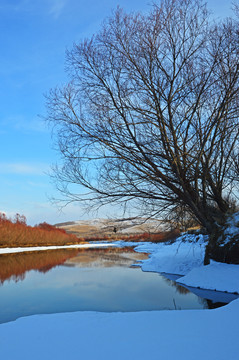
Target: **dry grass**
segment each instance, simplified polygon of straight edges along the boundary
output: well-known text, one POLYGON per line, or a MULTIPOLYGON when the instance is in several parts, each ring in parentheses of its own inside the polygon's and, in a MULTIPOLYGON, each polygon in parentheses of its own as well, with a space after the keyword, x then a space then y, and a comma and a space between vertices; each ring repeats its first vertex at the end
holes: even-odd
POLYGON ((84 235, 94 234, 100 230, 96 227, 91 225, 75 225, 73 226, 67 226, 67 229, 69 232, 76 233, 80 236, 86 236, 84 235))
POLYGON ((46 223, 39 224, 38 226, 32 227, 26 225, 26 220, 24 216, 16 215, 14 220, 9 219, 2 213, 0 213, 0 247, 17 247, 36 246, 59 245, 63 245, 76 244, 80 242, 79 238, 72 234, 68 234, 64 229, 58 229, 53 226, 46 223))
POLYGON ((121 240, 130 241, 142 241, 163 242, 169 240, 174 239, 178 236, 180 232, 176 229, 172 231, 166 231, 164 225, 162 221, 155 220, 155 222, 144 222, 140 223, 140 218, 138 225, 136 222, 132 223, 131 221, 114 220, 106 219, 100 219, 96 221, 94 220, 79 221, 78 223, 71 222, 58 224, 59 228, 64 229, 69 233, 76 235, 79 239, 87 241, 98 241, 102 240, 109 241, 121 240), (116 232, 114 231, 116 228, 116 232))
POLYGON ((148 232, 141 234, 134 234, 130 235, 122 236, 119 237, 119 240, 129 241, 133 241, 138 242, 143 241, 156 242, 154 243, 164 242, 169 240, 173 240, 177 237, 178 237, 180 233, 179 230, 175 229, 177 230, 161 232, 157 233, 146 233, 148 232))
POLYGON ((32 227, 26 225, 26 220, 24 216, 17 214, 13 220, 9 219, 2 213, 0 213, 0 247, 15 247, 38 246, 45 246, 54 245, 58 246, 76 244, 83 242, 104 240, 109 241, 123 240, 126 241, 141 241, 162 242, 176 238, 179 234, 179 230, 155 232, 129 233, 127 234, 118 232, 114 233, 111 228, 107 227, 103 229, 98 228, 94 226, 86 225, 70 226, 66 226, 66 230, 62 227, 55 227, 46 223, 39 224, 38 226, 32 227))
MULTIPOLYGON (((151 233, 133 234, 125 235, 119 234, 103 235, 93 236, 89 234, 83 237, 79 237, 79 233, 78 236, 79 240, 82 241, 116 241, 118 240, 139 242, 144 241, 157 243, 172 240, 179 236, 180 232, 180 231, 176 229, 176 230, 162 232, 156 233, 151 233)), ((76 233, 75 230, 74 233, 76 233)))

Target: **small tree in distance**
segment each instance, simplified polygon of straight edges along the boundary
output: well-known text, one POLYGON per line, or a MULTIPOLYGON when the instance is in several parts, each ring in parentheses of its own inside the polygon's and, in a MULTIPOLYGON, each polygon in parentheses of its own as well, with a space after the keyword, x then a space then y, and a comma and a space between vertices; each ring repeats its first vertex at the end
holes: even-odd
POLYGON ((73 49, 67 53, 67 64, 70 80, 66 86, 52 90, 47 98, 48 118, 55 126, 59 148, 64 163, 62 167, 56 168, 54 175, 59 189, 70 200, 82 200, 82 195, 71 192, 69 185, 78 183, 88 189, 87 200, 97 205, 111 203, 134 202, 153 216, 182 207, 204 227, 210 235, 208 254, 217 244, 218 230, 225 222, 236 196, 235 190, 238 183, 239 134, 238 117, 238 79, 239 75, 238 54, 238 22, 232 19, 216 24, 209 24, 207 8, 200 0, 162 0, 159 5, 154 5, 148 14, 126 14, 120 7, 104 23, 101 30, 91 38, 74 45, 73 49))

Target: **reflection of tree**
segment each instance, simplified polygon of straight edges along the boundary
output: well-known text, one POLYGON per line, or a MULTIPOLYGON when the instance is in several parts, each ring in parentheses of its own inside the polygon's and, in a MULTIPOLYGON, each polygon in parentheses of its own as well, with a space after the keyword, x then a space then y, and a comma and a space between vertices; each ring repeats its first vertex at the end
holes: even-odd
POLYGON ((223 306, 227 304, 228 303, 220 302, 216 302, 212 300, 200 297, 199 298, 199 294, 198 296, 197 294, 199 303, 203 305, 205 307, 203 308, 210 309, 215 309, 223 306))
POLYGON ((207 302, 208 300, 206 298, 200 297, 200 296, 196 294, 198 296, 198 300, 199 304, 201 304, 202 305, 204 309, 208 309, 208 307, 210 310, 210 307, 209 307, 207 302))
POLYGON ((77 255, 78 251, 77 249, 61 249, 57 250, 54 250, 34 252, 30 252, 11 254, 4 254, 0 256, 0 283, 4 283, 7 279, 16 281, 20 281, 24 279, 27 271, 33 270, 37 270, 43 272, 47 272, 52 268, 65 262, 69 258, 77 255))
POLYGON ((130 264, 136 260, 142 259, 146 257, 146 255, 142 253, 136 253, 132 247, 118 248, 111 248, 97 249, 65 249, 19 253, 5 254, 0 255, 0 284, 3 284, 7 279, 15 281, 15 282, 24 280, 26 272, 32 270, 36 270, 40 272, 45 273, 56 266, 65 263, 67 259, 74 258, 71 263, 67 263, 74 266, 74 263, 80 263, 84 266, 88 266, 94 263, 96 259, 103 264, 107 263, 107 266, 114 266, 120 264, 120 261, 127 260, 130 264), (130 253, 130 257, 126 255, 130 253))
POLYGON ((162 278, 168 283, 166 284, 170 284, 169 285, 176 288, 176 292, 180 293, 178 294, 182 294, 184 295, 190 293, 190 291, 186 288, 176 283, 176 282, 165 277, 162 278))
POLYGON ((227 304, 228 303, 220 302, 215 302, 211 300, 207 299, 203 299, 206 301, 208 309, 213 309, 221 307, 227 304))
MULTIPOLYGON (((202 304, 204 308, 210 309, 214 309, 225 305, 227 304, 223 302, 215 302, 209 299, 203 298, 196 294, 198 296, 198 300, 200 304, 202 304)), ((176 288, 176 292, 180 293, 181 294, 187 294, 191 292, 190 290, 178 284, 174 281, 167 278, 163 276, 164 279, 167 284, 176 288)), ((178 309, 177 305, 174 299, 173 300, 175 309, 178 309)))

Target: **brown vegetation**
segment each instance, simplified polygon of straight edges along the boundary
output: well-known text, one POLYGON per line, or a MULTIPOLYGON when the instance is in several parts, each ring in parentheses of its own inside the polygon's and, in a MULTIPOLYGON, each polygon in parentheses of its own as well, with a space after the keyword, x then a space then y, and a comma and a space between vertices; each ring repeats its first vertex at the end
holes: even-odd
POLYGON ((129 218, 125 219, 97 219, 97 221, 93 220, 81 220, 76 222, 56 224, 56 226, 71 234, 76 235, 79 239, 87 241, 95 241, 106 240, 113 241, 117 240, 132 241, 149 241, 158 242, 170 240, 176 238, 180 234, 179 227, 175 222, 170 226, 161 220, 157 219, 148 221, 147 219, 141 218, 129 218))
POLYGON ((8 219, 4 213, 0 213, 0 247, 20 247, 33 246, 62 245, 76 244, 79 243, 79 239, 75 235, 71 234, 67 234, 64 229, 60 229, 46 223, 40 224, 34 227, 28 226, 26 224, 26 219, 23 215, 16 214, 14 220, 8 219))
MULTIPOLYGON (((131 234, 123 235, 119 233, 120 234, 103 235, 99 236, 95 235, 95 236, 90 235, 83 237, 79 237, 79 240, 84 241, 102 241, 100 240, 109 241, 113 241, 117 240, 130 241, 139 242, 143 241, 154 242, 163 242, 171 240, 173 240, 178 236, 179 236, 180 232, 177 228, 175 230, 156 233, 152 233, 146 232, 139 234, 131 234)), ((76 230, 74 233, 77 234, 76 230)))
POLYGON ((7 218, 5 214, 0 213, 0 248, 9 247, 45 246, 53 245, 58 246, 76 244, 89 241, 99 241, 103 240, 108 241, 122 240, 127 241, 133 241, 137 242, 141 241, 162 242, 175 239, 179 234, 179 230, 165 231, 154 233, 146 232, 131 234, 130 233, 126 234, 100 231, 97 228, 93 229, 89 226, 88 231, 81 232, 80 226, 71 231, 56 227, 46 223, 42 223, 33 227, 26 225, 26 218, 22 215, 16 214, 14 220, 7 218))

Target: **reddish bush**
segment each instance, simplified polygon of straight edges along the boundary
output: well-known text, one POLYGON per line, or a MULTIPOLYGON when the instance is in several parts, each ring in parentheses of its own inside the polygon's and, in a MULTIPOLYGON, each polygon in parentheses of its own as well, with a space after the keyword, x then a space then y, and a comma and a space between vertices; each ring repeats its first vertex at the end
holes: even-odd
POLYGON ((19 224, 26 225, 26 217, 24 215, 20 215, 18 212, 15 216, 14 221, 14 223, 19 224))
POLYGON ((68 234, 62 229, 55 228, 55 227, 46 223, 39 224, 38 226, 32 227, 26 225, 26 220, 25 216, 17 214, 16 215, 13 221, 7 218, 5 214, 0 213, 0 247, 38 246, 55 245, 62 245, 75 244, 81 241, 74 235, 68 234))
POLYGON ((10 220, 8 220, 5 213, 0 213, 0 225, 3 223, 10 222, 10 220))
POLYGON ((101 236, 94 236, 96 237, 91 236, 83 238, 83 240, 88 241, 98 241, 105 240, 110 241, 119 240, 130 241, 139 242, 143 241, 154 242, 163 242, 167 241, 172 240, 179 236, 180 232, 178 229, 176 229, 172 231, 168 231, 157 233, 149 233, 147 232, 140 234, 122 235, 118 233, 117 235, 107 236, 106 235, 99 237, 101 236))
POLYGON ((57 231, 60 232, 64 234, 66 234, 66 231, 64 229, 56 228, 56 227, 45 222, 39 224, 35 227, 48 231, 55 231, 53 232, 57 231))

